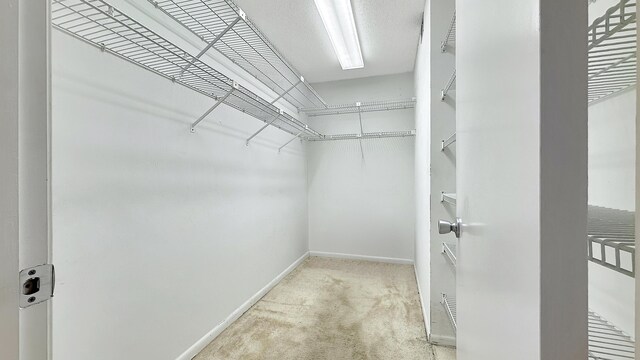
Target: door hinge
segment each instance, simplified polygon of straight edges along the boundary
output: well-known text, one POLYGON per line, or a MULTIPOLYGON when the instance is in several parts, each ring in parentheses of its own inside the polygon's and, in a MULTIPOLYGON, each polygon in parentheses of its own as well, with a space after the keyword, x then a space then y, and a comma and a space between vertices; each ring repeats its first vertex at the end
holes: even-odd
POLYGON ((19 273, 20 281, 20 308, 25 308, 47 301, 53 297, 55 285, 55 270, 53 264, 44 264, 37 266, 24 269, 19 273))

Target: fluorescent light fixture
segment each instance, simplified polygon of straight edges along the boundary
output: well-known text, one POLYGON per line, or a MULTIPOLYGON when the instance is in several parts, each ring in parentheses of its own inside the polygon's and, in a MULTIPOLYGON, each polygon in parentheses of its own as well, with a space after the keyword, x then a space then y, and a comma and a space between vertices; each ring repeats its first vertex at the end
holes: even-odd
POLYGON ((364 64, 352 8, 350 0, 314 0, 334 49, 343 70, 363 68, 364 64))

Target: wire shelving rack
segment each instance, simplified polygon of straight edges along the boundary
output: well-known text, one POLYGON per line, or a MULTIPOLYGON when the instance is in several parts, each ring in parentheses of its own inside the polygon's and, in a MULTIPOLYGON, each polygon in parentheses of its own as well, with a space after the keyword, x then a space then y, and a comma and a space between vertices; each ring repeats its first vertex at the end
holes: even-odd
POLYGON ((633 212, 589 205, 588 210, 588 259, 593 262, 631 277, 635 277, 635 215, 633 212))
POLYGON ((442 304, 454 330, 457 331, 457 321, 456 306, 456 302, 455 297, 446 294, 442 294, 441 304, 442 304))
POLYGON ((608 9, 604 15, 595 20, 588 29, 588 101, 591 102, 603 99, 636 84, 636 52, 637 44, 636 35, 637 31, 636 20, 636 0, 619 0, 618 4, 608 9))
POLYGON ((132 63, 211 98, 215 100, 213 107, 192 125, 192 128, 221 103, 223 103, 273 126, 294 135, 301 134, 320 138, 321 134, 311 129, 302 122, 285 113, 281 113, 280 109, 188 53, 102 0, 53 0, 51 12, 53 26, 106 52, 117 56, 132 63))
POLYGON ((247 17, 241 9, 231 0, 148 0, 153 5, 203 41, 205 45, 198 57, 202 55, 212 47, 263 83, 275 93, 273 102, 282 98, 297 108, 322 107, 327 106, 324 101, 294 67, 290 65, 277 49, 247 17))
POLYGON ((411 137, 415 136, 415 130, 409 130, 407 131, 379 132, 362 133, 352 134, 346 134, 324 135, 316 137, 306 137, 305 140, 313 142, 316 141, 324 141, 347 140, 370 139, 393 138, 398 138, 411 137))
POLYGON ((598 314, 589 310, 588 321, 588 360, 626 360, 635 359, 635 343, 629 336, 617 328, 598 314))
POLYGON ((445 86, 441 91, 441 101, 444 101, 447 97, 450 91, 454 91, 455 89, 456 75, 456 70, 454 70, 451 76, 447 82, 445 86))
POLYGON ((441 141, 441 151, 445 151, 446 149, 457 141, 456 138, 456 133, 454 133, 446 139, 441 141))
POLYGON ((411 99, 387 100, 364 102, 358 102, 346 104, 334 105, 329 105, 324 108, 309 108, 300 110, 305 113, 310 117, 348 114, 398 110, 411 109, 415 108, 416 102, 416 98, 409 98, 411 99))
POLYGON ((451 47, 455 46, 456 30, 456 15, 455 10, 453 16, 453 17, 451 22, 444 39, 441 43, 441 52, 446 52, 449 47, 451 47))
POLYGON ((442 253, 450 264, 455 268, 457 259, 456 251, 457 249, 456 244, 452 244, 443 242, 443 244, 442 253))
POLYGON ((441 202, 444 203, 448 203, 456 206, 457 198, 455 193, 448 193, 442 192, 441 195, 441 202))

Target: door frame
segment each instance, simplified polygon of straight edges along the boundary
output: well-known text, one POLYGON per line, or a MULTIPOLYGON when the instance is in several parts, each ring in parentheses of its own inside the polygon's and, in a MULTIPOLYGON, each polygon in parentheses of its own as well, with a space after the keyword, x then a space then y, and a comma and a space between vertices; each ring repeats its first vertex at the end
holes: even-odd
MULTIPOLYGON (((19 0, 19 63, 18 122, 19 156, 18 160, 19 204, 19 269, 23 269, 51 263, 51 145, 51 42, 50 1, 34 0, 19 0)), ((20 360, 39 360, 51 358, 51 300, 20 310, 20 333, 19 338, 20 360)))
POLYGON ((0 46, 3 50, 0 54, 0 110, 0 174, 0 353, 0 359, 18 359, 19 349, 19 317, 18 306, 19 302, 17 292, 19 287, 18 274, 18 118, 18 0, 9 0, 1 3, 0 14, 0 46))

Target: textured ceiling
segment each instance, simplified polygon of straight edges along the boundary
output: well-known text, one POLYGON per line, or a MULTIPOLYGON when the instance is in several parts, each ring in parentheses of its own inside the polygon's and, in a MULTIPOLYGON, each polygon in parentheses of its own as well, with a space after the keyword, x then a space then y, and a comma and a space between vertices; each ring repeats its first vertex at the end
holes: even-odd
POLYGON ((408 72, 413 70, 425 0, 352 0, 357 28, 360 39, 365 65, 364 69, 343 71, 340 66, 313 0, 234 0, 248 16, 293 66, 310 82, 320 82, 408 72))

